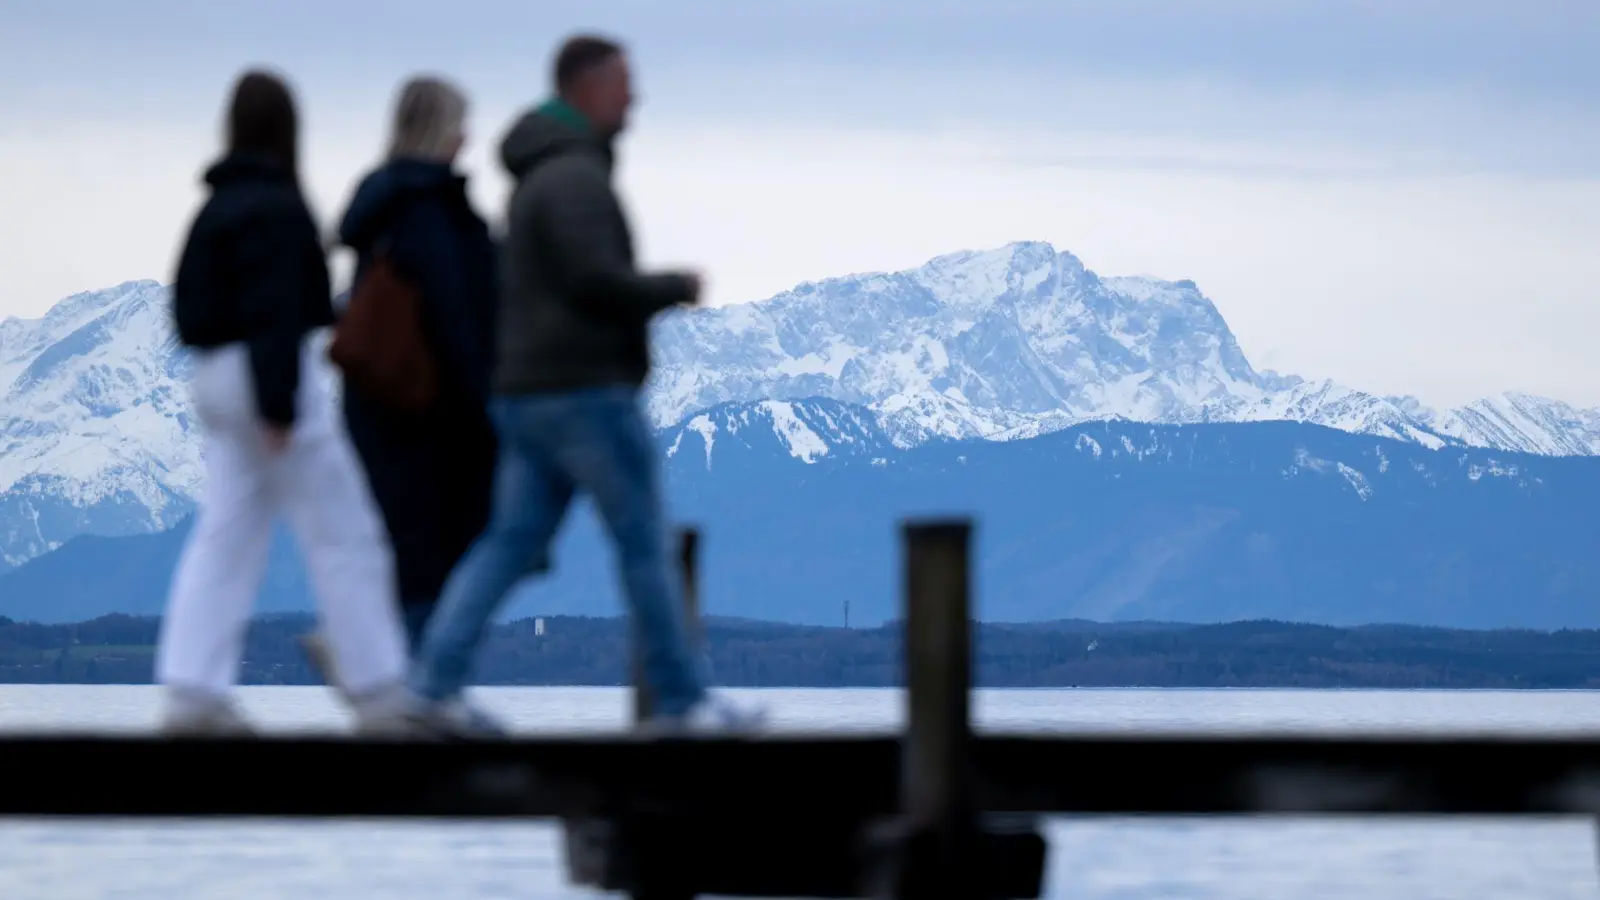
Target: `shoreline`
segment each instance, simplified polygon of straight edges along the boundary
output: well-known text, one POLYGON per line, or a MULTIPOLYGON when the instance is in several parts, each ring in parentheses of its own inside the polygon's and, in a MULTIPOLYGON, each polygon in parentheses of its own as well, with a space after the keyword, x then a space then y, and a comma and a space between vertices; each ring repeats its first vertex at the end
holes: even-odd
MULTIPOLYGON (((1339 627, 1260 621, 1207 625, 1069 622, 980 624, 974 629, 974 671, 976 688, 1136 690, 1600 690, 1600 631, 1476 631, 1410 626, 1339 627)), ((701 625, 714 680, 724 687, 867 689, 897 687, 901 677, 900 630, 894 625, 850 629, 707 617, 701 625)), ((478 662, 476 682, 486 686, 617 687, 627 683, 631 648, 625 619, 553 616, 495 625, 478 662)), ((110 616, 81 623, 57 625, 24 624, 0 618, 0 684, 148 684, 159 621, 155 617, 110 616)), ((314 625, 310 615, 261 616, 250 624, 240 682, 245 685, 320 685, 295 639, 314 625)))

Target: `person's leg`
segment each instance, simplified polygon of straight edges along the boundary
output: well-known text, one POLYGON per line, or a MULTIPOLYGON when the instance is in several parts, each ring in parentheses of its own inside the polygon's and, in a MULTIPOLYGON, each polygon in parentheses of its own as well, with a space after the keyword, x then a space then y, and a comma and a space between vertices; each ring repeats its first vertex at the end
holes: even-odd
POLYGON ((429 450, 426 479, 429 483, 426 548, 418 547, 410 572, 402 559, 400 567, 402 612, 414 655, 450 575, 489 524, 495 478, 496 440, 492 426, 484 415, 463 413, 446 418, 429 450))
POLYGON ((324 638, 336 664, 338 685, 357 708, 358 716, 365 715, 363 705, 381 696, 397 697, 402 687, 407 661, 405 638, 400 618, 391 545, 364 473, 347 436, 310 383, 302 385, 302 410, 293 440, 276 472, 285 508, 306 565, 323 624, 324 638))
POLYGON ((247 624, 267 565, 273 510, 268 474, 269 457, 261 434, 248 417, 235 416, 231 408, 252 402, 242 381, 244 357, 224 350, 205 356, 197 363, 194 378, 195 409, 205 431, 203 455, 206 475, 200 506, 176 568, 158 638, 154 676, 168 691, 167 727, 177 730, 206 729, 208 722, 231 731, 240 726, 227 701, 237 676, 247 624))
POLYGON ((487 626, 507 594, 522 577, 546 569, 549 547, 572 500, 572 484, 550 465, 540 450, 527 436, 545 426, 540 411, 546 401, 532 398, 502 398, 494 403, 501 439, 490 522, 452 573, 429 620, 411 668, 410 688, 426 702, 438 703, 459 698, 487 626))
POLYGON ((451 439, 447 432, 430 427, 431 421, 412 422, 392 417, 362 396, 346 393, 343 404, 345 428, 388 536, 395 573, 399 610, 410 652, 456 558, 460 555, 461 547, 444 548, 446 534, 444 528, 450 503, 450 476, 436 449, 451 439))
POLYGON ((644 677, 651 688, 656 711, 663 716, 680 716, 706 697, 706 680, 690 640, 681 593, 681 580, 670 549, 660 490, 659 468, 654 441, 634 391, 607 389, 574 394, 573 421, 559 449, 561 467, 570 474, 579 489, 591 494, 614 544, 623 587, 634 623, 633 631, 639 646, 644 677))
POLYGON ((215 434, 205 438, 206 483, 200 507, 175 570, 160 631, 155 667, 157 681, 169 689, 177 716, 184 714, 176 707, 192 707, 196 712, 224 703, 236 679, 247 625, 267 563, 272 516, 258 453, 237 435, 215 434))

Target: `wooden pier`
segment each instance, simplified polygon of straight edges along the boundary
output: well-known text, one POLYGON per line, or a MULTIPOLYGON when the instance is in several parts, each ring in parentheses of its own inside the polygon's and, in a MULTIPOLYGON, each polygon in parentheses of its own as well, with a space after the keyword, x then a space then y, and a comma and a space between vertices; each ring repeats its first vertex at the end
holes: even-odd
MULTIPOLYGON (((93 817, 550 818, 563 823, 571 881, 648 900, 683 900, 701 895, 971 900, 1039 897, 1047 850, 1037 822, 1043 814, 1167 815, 1290 814, 1457 815, 1600 814, 1600 735, 1517 737, 1494 736, 1036 735, 973 734, 970 721, 970 525, 954 521, 906 524, 904 531, 907 723, 901 735, 819 734, 643 739, 627 734, 589 734, 446 743, 352 740, 336 736, 174 740, 151 736, 10 736, 0 740, 0 769, 8 774, 0 815, 93 817)), ((684 543, 693 603, 693 533, 684 543)), ((649 696, 638 694, 636 713, 648 709, 649 696)))

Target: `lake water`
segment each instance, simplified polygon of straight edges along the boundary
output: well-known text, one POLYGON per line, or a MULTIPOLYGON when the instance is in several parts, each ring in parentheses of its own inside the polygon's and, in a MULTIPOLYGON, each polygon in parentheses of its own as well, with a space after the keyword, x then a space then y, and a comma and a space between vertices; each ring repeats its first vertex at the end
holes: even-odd
MULTIPOLYGON (((1545 900, 1600 897, 1594 826, 1584 819, 1508 820, 1052 820, 1047 897, 1086 900, 1220 900, 1506 898, 1545 900)), ((0 821, 0 898, 109 898, 301 900, 308 897, 423 900, 568 900, 596 895, 566 886, 558 830, 546 825, 321 824, 53 823, 0 821)), ((975 710, 981 728, 1012 731, 1106 729, 1600 731, 1600 692, 1472 692, 1054 690, 979 692, 975 710)), ((158 696, 153 688, 134 686, 0 686, 0 729, 149 729, 155 720, 158 696)), ((480 691, 483 702, 524 731, 619 728, 626 722, 627 694, 619 689, 509 688, 480 691)), ((771 705, 779 728, 881 729, 901 722, 900 695, 880 690, 748 690, 771 705)), ((244 688, 245 709, 265 727, 284 731, 342 727, 343 715, 323 688, 244 688)))

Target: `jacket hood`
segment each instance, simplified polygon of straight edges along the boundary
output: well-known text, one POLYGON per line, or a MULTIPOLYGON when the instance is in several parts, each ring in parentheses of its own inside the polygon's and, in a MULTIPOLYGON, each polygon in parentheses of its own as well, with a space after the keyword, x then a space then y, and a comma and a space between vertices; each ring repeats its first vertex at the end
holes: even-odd
POLYGON ((399 159, 389 161, 367 175, 359 185, 346 210, 339 226, 339 242, 360 252, 366 251, 407 203, 419 196, 430 193, 465 196, 466 177, 457 174, 448 163, 421 160, 399 159))
POLYGON ((202 181, 213 187, 240 181, 280 181, 291 184, 294 179, 293 172, 269 157, 244 153, 237 153, 225 156, 206 169, 202 181))
POLYGON ((611 161, 610 143, 597 136, 581 114, 563 101, 556 98, 525 114, 514 124, 500 144, 500 157, 503 167, 515 178, 521 178, 538 165, 565 153, 586 151, 600 154, 609 165, 611 161))

